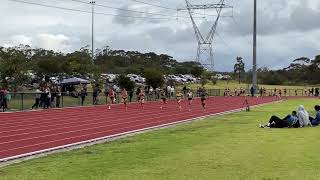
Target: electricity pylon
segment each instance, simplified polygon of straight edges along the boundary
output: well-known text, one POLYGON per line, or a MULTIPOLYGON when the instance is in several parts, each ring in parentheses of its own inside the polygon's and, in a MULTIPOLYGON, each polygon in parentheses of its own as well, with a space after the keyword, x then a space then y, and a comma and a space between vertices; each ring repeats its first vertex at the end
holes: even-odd
POLYGON ((225 4, 225 0, 219 0, 219 2, 214 4, 194 5, 193 5, 187 0, 185 0, 186 4, 186 8, 184 9, 178 9, 179 11, 184 10, 188 10, 193 26, 198 43, 197 55, 196 60, 198 62, 203 66, 210 71, 213 71, 214 69, 213 48, 212 43, 213 45, 213 39, 214 39, 217 28, 218 23, 221 16, 222 9, 227 8, 231 8, 233 7, 225 4), (194 11, 198 10, 202 10, 204 11, 209 9, 215 9, 217 13, 217 16, 215 16, 215 20, 213 24, 210 28, 209 32, 205 37, 204 35, 200 30, 198 25, 196 24, 194 15, 194 11))

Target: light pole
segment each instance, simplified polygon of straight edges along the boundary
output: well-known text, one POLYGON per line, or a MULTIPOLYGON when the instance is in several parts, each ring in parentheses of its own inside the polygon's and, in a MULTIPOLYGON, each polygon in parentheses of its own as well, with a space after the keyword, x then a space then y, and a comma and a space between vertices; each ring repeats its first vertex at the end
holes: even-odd
POLYGON ((94 9, 95 1, 90 1, 90 3, 92 6, 92 46, 91 44, 92 50, 92 54, 91 56, 92 60, 91 58, 93 66, 94 64, 94 9))
POLYGON ((254 21, 253 25, 254 23, 253 32, 253 70, 252 68, 253 74, 252 81, 252 85, 256 91, 257 89, 257 4, 256 0, 254 0, 254 21))

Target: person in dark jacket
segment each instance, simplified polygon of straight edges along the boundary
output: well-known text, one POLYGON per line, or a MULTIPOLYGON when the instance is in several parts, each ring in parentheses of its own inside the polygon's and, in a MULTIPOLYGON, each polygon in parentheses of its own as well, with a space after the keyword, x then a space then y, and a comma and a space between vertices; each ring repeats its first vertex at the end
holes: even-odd
POLYGON ((316 112, 316 116, 317 117, 313 118, 310 117, 311 123, 313 126, 318 126, 320 123, 320 106, 318 105, 317 104, 314 108, 316 112))
POLYGON ((251 96, 254 97, 254 94, 255 90, 253 86, 252 86, 250 90, 251 96))
POLYGON ((87 91, 86 87, 82 87, 80 93, 81 102, 81 106, 85 105, 84 104, 85 99, 87 95, 87 91))
POLYGON ((296 110, 295 112, 294 110, 291 115, 289 115, 282 119, 276 116, 272 116, 270 119, 268 124, 266 125, 261 125, 260 123, 260 128, 279 128, 292 127, 296 127, 296 124, 299 123, 299 122, 296 110))

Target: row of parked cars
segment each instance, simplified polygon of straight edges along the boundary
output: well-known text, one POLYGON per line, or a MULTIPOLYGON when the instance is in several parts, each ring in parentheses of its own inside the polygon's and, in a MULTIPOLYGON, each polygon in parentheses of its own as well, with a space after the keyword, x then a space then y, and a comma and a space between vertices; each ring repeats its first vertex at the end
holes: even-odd
POLYGON ((183 83, 181 84, 188 83, 195 83, 199 81, 200 79, 201 78, 196 78, 192 75, 187 75, 179 74, 177 75, 169 75, 165 76, 166 81, 167 80, 171 80, 177 83, 183 83))
MULTIPOLYGON (((176 83, 182 83, 180 84, 191 83, 195 83, 199 81, 200 79, 201 78, 196 78, 192 75, 188 75, 179 74, 175 75, 164 75, 165 82, 166 81, 172 81, 176 83)), ((145 78, 140 75, 132 74, 127 74, 127 77, 129 77, 131 81, 132 81, 138 84, 144 84, 146 80, 145 78)), ((110 82, 114 82, 118 75, 116 74, 102 74, 101 76, 106 79, 110 82)))

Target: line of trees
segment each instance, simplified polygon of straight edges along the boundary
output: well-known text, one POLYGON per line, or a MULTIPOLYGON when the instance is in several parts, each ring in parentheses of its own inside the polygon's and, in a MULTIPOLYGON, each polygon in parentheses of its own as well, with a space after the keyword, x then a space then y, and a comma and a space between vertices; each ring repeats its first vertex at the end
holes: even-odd
MULTIPOLYGON (((320 84, 320 55, 317 55, 312 61, 310 58, 304 57, 299 58, 294 60, 293 61, 288 67, 282 69, 276 70, 271 70, 265 67, 261 68, 258 69, 258 80, 260 84, 283 85, 315 85, 320 84)), ((251 72, 250 70, 248 77, 251 77, 251 72)))
MULTIPOLYGON (((258 69, 258 84, 283 85, 313 85, 320 84, 320 54, 312 60, 310 58, 304 57, 298 58, 294 60, 288 67, 281 69, 276 70, 272 70, 266 67, 262 67, 258 69)), ((242 81, 250 84, 252 81, 252 69, 245 73, 245 65, 241 57, 237 57, 234 67, 233 77, 239 81, 240 84, 242 81)))
POLYGON ((94 66, 91 61, 91 52, 88 47, 84 47, 76 51, 68 53, 56 52, 51 50, 47 50, 39 48, 32 48, 27 45, 21 45, 19 46, 6 48, 4 47, 0 47, 0 78, 3 83, 9 78, 18 86, 25 84, 31 81, 30 74, 34 74, 37 79, 44 79, 44 77, 68 77, 72 76, 83 77, 90 77, 98 82, 100 77, 101 73, 130 74, 128 73, 143 75, 149 71, 158 72, 158 74, 192 74, 199 78, 204 70, 197 62, 179 62, 169 55, 163 54, 158 55, 152 52, 144 53, 134 51, 114 50, 107 46, 101 49, 96 49, 94 60, 94 66))

